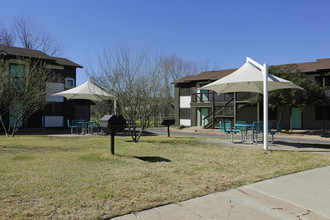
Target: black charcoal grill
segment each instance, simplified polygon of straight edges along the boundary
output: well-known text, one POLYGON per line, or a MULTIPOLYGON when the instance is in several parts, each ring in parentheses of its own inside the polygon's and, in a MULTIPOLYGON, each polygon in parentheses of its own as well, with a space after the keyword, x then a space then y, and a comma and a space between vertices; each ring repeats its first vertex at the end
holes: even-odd
POLYGON ((170 125, 174 125, 175 123, 175 121, 174 117, 165 117, 163 118, 162 119, 162 125, 168 126, 167 127, 168 133, 168 137, 170 137, 170 125))
POLYGON ((126 125, 126 120, 123 116, 119 115, 105 115, 100 119, 99 124, 100 128, 106 133, 110 133, 111 135, 111 154, 114 154, 114 137, 118 131, 119 132, 120 132, 124 130, 127 124, 126 125))

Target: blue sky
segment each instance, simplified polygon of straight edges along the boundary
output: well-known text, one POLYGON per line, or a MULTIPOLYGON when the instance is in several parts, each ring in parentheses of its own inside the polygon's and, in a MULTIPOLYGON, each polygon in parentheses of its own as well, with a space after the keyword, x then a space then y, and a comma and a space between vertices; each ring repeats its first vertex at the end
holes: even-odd
MULTIPOLYGON (((47 27, 50 31, 64 46, 63 56, 85 67, 90 66, 90 60, 95 66, 97 54, 106 47, 123 42, 137 42, 148 43, 150 47, 167 55, 173 54, 190 61, 216 63, 220 69, 237 68, 243 64, 248 56, 260 63, 277 64, 314 61, 319 58, 330 58, 330 0, 278 0, 274 1, 260 0, 217 0, 92 0, 58 0, 54 1, 40 0, 2 0, 1 5, 0 21, 4 24, 10 23, 13 17, 22 15, 29 16, 38 24, 47 27)), ((77 71, 77 85, 82 84, 87 78, 83 69, 77 71)))

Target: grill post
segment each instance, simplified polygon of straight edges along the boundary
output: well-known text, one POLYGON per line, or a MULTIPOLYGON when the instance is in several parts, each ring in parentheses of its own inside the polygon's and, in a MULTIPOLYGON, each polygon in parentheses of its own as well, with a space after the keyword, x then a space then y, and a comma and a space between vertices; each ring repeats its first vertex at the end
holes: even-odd
POLYGON ((114 151, 115 137, 114 139, 115 135, 114 133, 111 133, 111 154, 114 155, 114 151))
POLYGON ((168 126, 167 127, 168 137, 170 137, 170 125, 174 125, 175 124, 175 120, 174 117, 166 117, 162 118, 162 125, 168 126))
POLYGON ((110 151, 113 156, 114 154, 115 136, 117 132, 121 132, 125 129, 126 125, 126 120, 123 116, 119 115, 120 116, 114 115, 104 115, 100 120, 99 125, 102 130, 106 133, 110 133, 110 151))

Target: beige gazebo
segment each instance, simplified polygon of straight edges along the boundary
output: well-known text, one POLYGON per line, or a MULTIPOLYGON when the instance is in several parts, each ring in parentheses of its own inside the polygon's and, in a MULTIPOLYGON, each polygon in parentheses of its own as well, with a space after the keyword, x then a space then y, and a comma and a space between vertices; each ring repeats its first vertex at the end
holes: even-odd
POLYGON ((282 89, 303 89, 290 81, 268 74, 268 65, 266 64, 262 65, 251 59, 252 58, 247 57, 246 62, 243 66, 227 76, 206 85, 198 89, 201 90, 213 90, 219 94, 223 93, 240 92, 249 92, 262 93, 264 97, 264 118, 263 122, 264 132, 264 149, 267 151, 268 147, 268 91, 282 89))

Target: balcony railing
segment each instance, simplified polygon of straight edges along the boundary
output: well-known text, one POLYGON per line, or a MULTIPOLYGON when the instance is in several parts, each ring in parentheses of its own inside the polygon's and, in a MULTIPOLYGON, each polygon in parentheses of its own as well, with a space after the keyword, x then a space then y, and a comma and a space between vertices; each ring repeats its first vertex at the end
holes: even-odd
MULTIPOLYGON (((192 93, 191 96, 191 101, 194 102, 200 103, 207 102, 205 103, 213 102, 213 92, 211 91, 202 91, 199 93, 192 93)), ((214 96, 215 102, 226 102, 232 98, 233 96, 233 94, 231 93, 227 94, 223 94, 217 95, 216 93, 214 96)))
MULTIPOLYGON (((213 92, 211 91, 203 91, 203 90, 199 93, 195 93, 191 94, 191 102, 200 103, 206 103, 213 102, 213 92)), ((234 96, 234 94, 233 93, 223 94, 217 95, 216 92, 214 96, 215 102, 227 102, 233 98, 234 96)), ((237 92, 236 100, 239 101, 245 101, 257 95, 256 93, 243 92, 239 92, 238 94, 237 92)))

